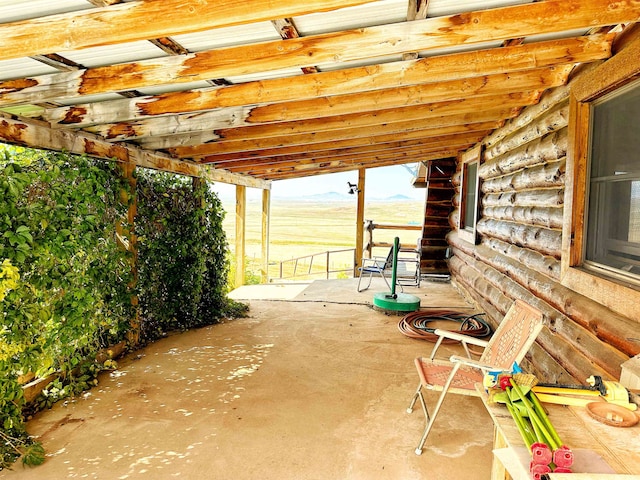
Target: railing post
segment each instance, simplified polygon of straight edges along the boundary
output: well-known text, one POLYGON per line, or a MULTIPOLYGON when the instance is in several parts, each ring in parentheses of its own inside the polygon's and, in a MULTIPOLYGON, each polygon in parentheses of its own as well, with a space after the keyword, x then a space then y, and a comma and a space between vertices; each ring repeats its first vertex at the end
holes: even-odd
POLYGON ((368 234, 367 252, 369 260, 371 257, 372 259, 373 239, 373 230, 375 229, 375 225, 372 220, 366 220, 365 225, 365 229, 367 230, 368 234))
POLYGON ((326 278, 329 279, 330 265, 330 251, 327 251, 326 254, 326 278))

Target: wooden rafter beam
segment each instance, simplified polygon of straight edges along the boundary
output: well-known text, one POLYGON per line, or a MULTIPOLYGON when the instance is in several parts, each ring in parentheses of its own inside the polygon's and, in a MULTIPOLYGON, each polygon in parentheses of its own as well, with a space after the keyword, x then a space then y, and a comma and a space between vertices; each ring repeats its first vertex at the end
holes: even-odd
MULTIPOLYGON (((547 89, 565 84, 571 67, 563 66, 464 79, 352 94, 282 103, 277 103, 246 107, 231 107, 202 113, 171 116, 158 116, 133 122, 109 123, 86 129, 108 139, 120 141, 155 136, 172 135, 196 131, 243 127, 280 122, 307 120, 322 117, 329 117, 361 112, 371 112, 407 106, 506 94, 513 92, 547 89)), ((56 115, 58 108, 44 113, 43 117, 54 125, 65 121, 56 115)), ((130 112, 119 112, 124 116, 130 116, 130 112)), ((86 126, 75 122, 72 126, 86 126)))
MULTIPOLYGON (((406 135, 412 132, 421 132, 424 137, 424 130, 428 129, 473 123, 497 121, 514 117, 520 112, 520 105, 512 105, 505 107, 483 109, 478 108, 472 113, 466 112, 434 114, 431 118, 401 118, 403 113, 408 115, 411 109, 405 112, 396 112, 396 116, 390 114, 387 118, 395 121, 375 123, 370 119, 367 128, 352 119, 343 123, 343 128, 327 131, 291 133, 283 132, 278 136, 259 138, 248 137, 243 139, 221 141, 190 147, 176 147, 171 149, 171 154, 177 157, 196 158, 211 155, 235 152, 246 152, 271 148, 289 147, 299 145, 307 145, 306 149, 316 143, 351 141, 360 137, 364 143, 367 137, 373 137, 381 135, 406 135)), ((536 102, 532 98, 531 103, 536 102)))
POLYGON ((368 151, 362 151, 348 155, 327 153, 326 155, 307 158, 280 159, 270 162, 266 161, 249 165, 227 164, 219 167, 232 172, 246 172, 251 175, 255 175, 260 172, 287 167, 323 164, 337 162, 348 162, 348 164, 377 160, 386 160, 401 159, 407 157, 418 157, 427 153, 431 154, 443 150, 458 150, 481 140, 489 131, 470 134, 451 135, 413 145, 404 145, 400 147, 390 147, 379 149, 372 149, 368 151))
POLYGON ((498 120, 494 115, 501 113, 505 119, 515 115, 512 109, 536 103, 540 96, 540 92, 528 92, 490 97, 480 97, 461 100, 398 108, 370 113, 362 113, 294 122, 219 130, 214 133, 222 140, 207 143, 197 142, 197 146, 172 148, 172 154, 181 157, 195 157, 224 152, 224 143, 235 141, 250 141, 263 146, 252 149, 269 148, 279 146, 315 143, 396 132, 424 129, 426 124, 446 126, 447 117, 452 116, 459 120, 461 115, 471 119, 483 118, 476 121, 498 120), (428 121, 420 124, 420 120, 428 121))
POLYGON ((96 158, 118 161, 133 164, 137 166, 189 176, 206 178, 210 180, 237 184, 259 188, 270 188, 270 184, 262 180, 247 176, 225 172, 222 176, 212 169, 196 164, 177 160, 168 156, 144 150, 131 145, 123 144, 112 144, 99 137, 87 133, 73 132, 52 129, 47 125, 41 122, 13 118, 6 116, 0 115, 0 141, 12 144, 57 151, 65 151, 73 154, 86 155, 96 158))
MULTIPOLYGON (((201 163, 211 163, 223 169, 226 162, 254 161, 266 158, 293 157, 299 155, 324 155, 331 151, 339 153, 350 149, 368 147, 379 148, 385 145, 401 142, 423 142, 436 136, 454 135, 460 133, 486 131, 493 130, 503 125, 502 121, 493 120, 484 122, 459 124, 442 127, 435 125, 427 130, 406 130, 390 134, 376 135, 372 134, 367 136, 350 138, 328 142, 288 146, 277 148, 270 148, 259 150, 240 151, 207 156, 200 159, 201 163)), ((410 127, 412 123, 408 122, 405 127, 410 127)))
MULTIPOLYGON (((188 94, 189 102, 200 105, 202 110, 268 102, 283 102, 320 96, 341 95, 366 91, 444 81, 544 67, 568 63, 584 63, 607 58, 611 55, 612 35, 598 35, 532 43, 513 47, 465 52, 428 58, 284 78, 250 82, 221 88, 195 90, 188 94)), ((205 61, 194 56, 174 57, 121 65, 101 67, 77 72, 38 76, 0 82, 0 105, 38 103, 60 97, 68 98, 148 87, 159 83, 201 80, 222 76, 205 61)), ((102 110, 135 112, 158 111, 166 104, 177 104, 185 99, 185 94, 169 93, 161 95, 147 96, 131 101, 104 102, 94 107, 80 104, 75 111, 78 115, 81 108, 91 111, 96 118, 100 118, 102 110)))
MULTIPOLYGON (((304 168, 288 168, 257 175, 260 178, 272 181, 303 177, 356 170, 362 168, 374 168, 433 160, 441 158, 447 158, 454 157, 458 154, 458 150, 441 150, 436 152, 417 157, 395 159, 391 160, 387 159, 379 161, 345 163, 335 163, 311 166, 309 165, 304 168)), ((471 147, 469 144, 466 148, 471 147)))
POLYGON ((276 2, 266 2, 258 0, 245 0, 240 8, 234 0, 220 0, 216 2, 173 0, 139 0, 99 8, 49 16, 4 24, 0 28, 0 59, 6 59, 78 49, 158 38, 230 26, 296 16, 368 3, 374 0, 307 0, 303 2, 296 0, 280 0, 276 2))
MULTIPOLYGON (((285 18, 281 19, 272 20, 272 23, 282 38, 285 39, 300 38, 300 35, 291 18, 285 18)), ((301 67, 301 69, 304 74, 309 74, 318 73, 318 69, 314 66, 313 65, 301 67)))

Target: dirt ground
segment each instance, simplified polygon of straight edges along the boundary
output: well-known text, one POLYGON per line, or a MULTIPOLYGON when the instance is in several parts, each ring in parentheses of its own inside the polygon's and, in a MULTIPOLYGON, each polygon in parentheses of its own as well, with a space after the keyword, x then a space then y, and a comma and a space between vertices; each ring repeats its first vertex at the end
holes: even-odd
MULTIPOLYGON (((21 480, 81 478, 94 479, 358 479, 429 480, 489 479, 491 463, 492 424, 479 399, 449 395, 421 457, 413 453, 425 423, 419 409, 408 415, 405 411, 418 382, 412 358, 430 353, 431 344, 402 336, 395 327, 400 317, 375 311, 369 306, 374 292, 385 290, 376 282, 371 289, 358 295, 354 279, 318 281, 308 285, 240 289, 233 295, 246 298, 251 307, 250 317, 171 336, 119 360, 119 369, 102 375, 98 386, 81 397, 39 414, 28 425, 28 431, 42 442, 49 453, 43 466, 0 471, 0 478, 21 480)), ((449 284, 423 282, 421 289, 407 290, 419 296, 423 307, 470 307, 449 284)), ((435 401, 435 394, 429 394, 428 400, 435 401)))

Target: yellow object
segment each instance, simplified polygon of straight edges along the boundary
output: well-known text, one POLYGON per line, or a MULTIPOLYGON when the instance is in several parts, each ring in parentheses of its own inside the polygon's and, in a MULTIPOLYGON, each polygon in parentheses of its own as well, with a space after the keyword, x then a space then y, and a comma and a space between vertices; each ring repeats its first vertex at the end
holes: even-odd
MULTIPOLYGON (((637 409, 637 405, 629 401, 629 395, 627 390, 623 385, 618 382, 612 381, 602 381, 606 392, 603 396, 599 390, 595 390, 575 388, 570 388, 536 385, 532 389, 542 402, 579 406, 584 406, 588 403, 594 401, 593 397, 599 397, 605 400, 609 403, 621 406, 629 410, 634 411, 637 409), (574 398, 573 395, 587 398, 574 398)), ((588 383, 595 385, 596 379, 592 376, 587 379, 588 383)))

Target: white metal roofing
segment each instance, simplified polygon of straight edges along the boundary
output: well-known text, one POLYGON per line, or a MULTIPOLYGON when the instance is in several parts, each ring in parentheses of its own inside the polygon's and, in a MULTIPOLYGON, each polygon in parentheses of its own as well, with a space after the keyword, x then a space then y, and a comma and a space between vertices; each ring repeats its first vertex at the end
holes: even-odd
MULTIPOLYGON (((42 76, 47 80, 37 87, 43 89, 48 82, 55 83, 56 73, 70 72, 139 62, 152 59, 166 60, 183 57, 185 51, 192 54, 203 52, 215 56, 216 50, 244 46, 260 50, 266 41, 273 45, 283 41, 276 22, 259 21, 253 23, 202 30, 162 38, 119 43, 105 41, 106 45, 41 53, 37 56, 0 60, 0 81, 42 76), (177 51, 169 52, 172 41, 177 47, 177 51)), ((44 103, 4 105, 0 111, 27 116, 38 116, 47 109, 60 106, 119 103, 144 95, 169 95, 173 92, 190 91, 194 93, 208 92, 226 85, 250 84, 273 79, 281 79, 316 72, 334 72, 364 66, 382 65, 410 58, 399 54, 378 54, 360 55, 357 45, 346 44, 342 52, 320 61, 311 56, 307 67, 270 68, 238 58, 247 73, 191 81, 186 77, 177 82, 163 79, 173 77, 158 75, 153 81, 127 91, 90 92, 77 95, 64 95, 68 90, 56 87, 44 103)), ((448 16, 491 9, 537 3, 535 0, 379 0, 360 5, 296 16, 286 19, 292 25, 294 37, 323 36, 345 31, 387 25, 396 26, 407 21, 409 5, 421 5, 427 1, 426 18, 448 16)), ((118 3, 155 2, 160 5, 162 0, 46 0, 0 0, 0 46, 2 35, 2 25, 34 19, 44 23, 51 14, 57 18, 98 9, 116 8, 118 3)), ((502 40, 471 44, 462 42, 424 51, 412 52, 419 57, 433 57, 471 50, 498 49, 504 44, 502 40)), ((175 145, 188 145, 199 140, 207 142, 220 137, 215 128, 204 125, 201 132, 190 135, 176 135, 175 145)), ((580 36, 588 32, 588 27, 576 30, 540 34, 515 40, 526 44, 545 40, 580 36)), ((162 133, 160 140, 132 133, 129 142, 140 145, 162 145, 166 133, 162 133)), ((155 118, 143 119, 136 124, 150 123, 148 132, 156 132, 155 118)), ((237 112, 244 111, 254 105, 248 104, 237 108, 237 112)), ((182 124, 178 114, 173 122, 177 125, 182 124)), ((67 125, 57 124, 53 128, 67 128, 67 125)), ((100 131, 95 127, 90 127, 91 132, 100 131)), ((169 150, 158 147, 163 154, 169 150)), ((113 25, 115 35, 119 26, 113 25)), ((238 10, 243 8, 242 3, 238 3, 238 10)), ((270 99, 266 91, 263 98, 270 99)), ((269 119, 265 124, 274 123, 269 119)))

